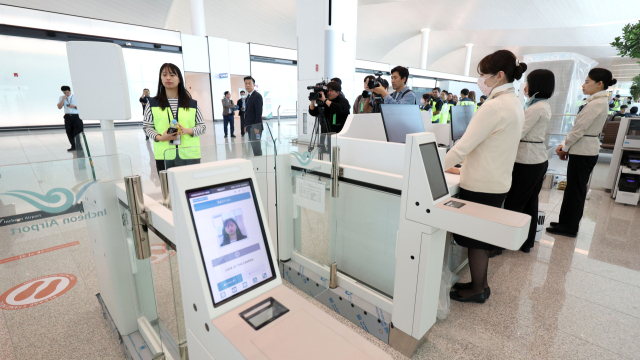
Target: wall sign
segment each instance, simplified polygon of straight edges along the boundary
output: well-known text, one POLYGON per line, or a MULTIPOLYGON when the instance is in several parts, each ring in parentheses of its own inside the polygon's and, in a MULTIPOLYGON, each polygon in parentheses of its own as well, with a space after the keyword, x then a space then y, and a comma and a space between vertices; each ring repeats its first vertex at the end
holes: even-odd
POLYGON ((221 78, 228 78, 229 74, 228 76, 228 73, 220 73, 219 76, 221 78))

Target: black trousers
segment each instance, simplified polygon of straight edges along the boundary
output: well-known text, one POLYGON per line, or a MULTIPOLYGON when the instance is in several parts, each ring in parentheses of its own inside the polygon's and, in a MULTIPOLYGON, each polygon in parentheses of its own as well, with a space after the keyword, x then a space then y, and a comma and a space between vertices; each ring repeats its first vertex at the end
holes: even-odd
POLYGON ((201 159, 181 159, 178 153, 176 153, 176 158, 173 160, 156 160, 156 167, 158 172, 169 169, 173 167, 183 166, 195 164, 200 164, 201 159))
POLYGON ((246 128, 244 112, 239 112, 240 119, 241 123, 240 122, 241 130, 241 135, 244 136, 245 132, 245 126, 246 128))
POLYGON ((528 237, 521 247, 521 249, 528 249, 533 248, 535 240, 537 224, 539 199, 539 195, 548 166, 548 161, 538 164, 527 164, 515 163, 512 174, 512 184, 504 203, 504 208, 509 210, 526 214, 531 216, 531 223, 529 229, 528 237))
MULTIPOLYGON (((461 200, 465 200, 477 203, 500 208, 503 203, 507 193, 498 194, 477 192, 467 190, 460 187, 459 192, 459 197, 461 200)), ((499 247, 477 240, 456 234, 452 234, 456 242, 457 243, 462 246, 473 249, 478 249, 493 250, 499 247)))
POLYGON ((64 120, 65 128, 67 136, 72 148, 76 148, 74 138, 79 134, 83 132, 83 123, 78 114, 64 114, 64 120))
POLYGON ((263 129, 263 123, 247 125, 247 130, 251 144, 253 150, 254 156, 262 156, 262 142, 261 144, 263 129), (254 133, 256 128, 258 130, 258 134, 254 133))
POLYGON ((592 171, 597 162, 598 156, 569 155, 567 170, 567 184, 564 195, 559 216, 559 223, 558 228, 562 229, 568 232, 578 232, 580 221, 583 215, 586 196, 588 191, 587 186, 592 171))

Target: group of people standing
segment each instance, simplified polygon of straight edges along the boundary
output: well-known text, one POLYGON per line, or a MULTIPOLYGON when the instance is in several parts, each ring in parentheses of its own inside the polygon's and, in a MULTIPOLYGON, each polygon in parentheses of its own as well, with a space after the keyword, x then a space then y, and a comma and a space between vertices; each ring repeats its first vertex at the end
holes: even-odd
MULTIPOLYGON (((527 69, 527 65, 519 61, 513 53, 507 50, 501 50, 485 57, 478 65, 478 86, 487 98, 482 107, 478 109, 463 136, 446 155, 445 166, 448 172, 460 174, 460 199, 528 214, 532 219, 527 238, 520 250, 527 254, 534 245, 538 210, 538 197, 548 165, 548 159, 545 141, 546 130, 551 118, 551 110, 548 100, 554 93, 555 79, 553 72, 542 69, 528 73, 525 95, 528 99, 524 110, 516 95, 513 80, 519 80, 527 69), (454 166, 461 163, 463 167, 459 169, 454 166)), ((574 126, 565 141, 555 150, 561 160, 568 160, 567 182, 558 222, 552 222, 546 230, 548 233, 576 238, 583 212, 587 191, 588 180, 598 158, 599 144, 598 138, 608 114, 607 88, 617 82, 608 69, 594 68, 589 73, 582 87, 584 94, 589 96, 585 107, 578 115, 574 126)), ((454 239, 459 245, 467 247, 471 277, 471 283, 456 283, 450 295, 451 299, 458 301, 484 303, 489 297, 488 270, 489 258, 501 253, 502 249, 474 239, 454 234, 454 239)))
POLYGON ((451 106, 461 106, 474 105, 474 114, 478 107, 482 105, 487 98, 486 94, 481 96, 479 102, 476 101, 476 93, 465 88, 460 91, 460 97, 445 90, 442 90, 438 87, 434 87, 431 93, 425 93, 420 100, 420 109, 423 111, 432 111, 432 123, 442 123, 442 124, 450 122, 451 116, 451 106))

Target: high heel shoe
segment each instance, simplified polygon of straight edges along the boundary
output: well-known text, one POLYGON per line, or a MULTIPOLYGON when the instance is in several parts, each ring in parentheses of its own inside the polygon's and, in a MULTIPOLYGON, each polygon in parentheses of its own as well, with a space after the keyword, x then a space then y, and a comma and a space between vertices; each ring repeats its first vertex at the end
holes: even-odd
POLYGON ((487 300, 487 296, 486 291, 479 294, 473 295, 466 297, 461 297, 458 290, 450 293, 450 299, 453 300, 460 302, 470 302, 483 303, 487 300))
MULTIPOLYGON (((453 285, 452 288, 453 289, 461 290, 470 288, 472 283, 457 283, 453 285)), ((486 287, 488 288, 485 288, 486 298, 488 300, 491 294, 490 287, 486 287)))

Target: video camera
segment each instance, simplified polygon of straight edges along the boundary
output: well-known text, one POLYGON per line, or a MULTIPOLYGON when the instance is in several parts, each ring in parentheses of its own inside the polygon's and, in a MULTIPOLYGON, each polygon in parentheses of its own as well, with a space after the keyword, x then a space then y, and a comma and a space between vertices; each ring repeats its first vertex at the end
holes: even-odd
MULTIPOLYGON (((368 99, 373 94, 372 112, 376 113, 380 113, 380 105, 382 104, 383 100, 381 95, 374 92, 370 92, 365 89, 362 94, 362 98, 368 99)), ((386 80, 382 78, 383 73, 380 71, 374 72, 375 79, 368 81, 367 86, 370 90, 377 87, 383 86, 384 83, 389 84, 386 80)))
POLYGON ((368 81, 367 85, 369 89, 372 89, 376 87, 382 86, 382 84, 384 81, 384 80, 381 76, 384 74, 380 71, 374 73, 374 76, 377 76, 377 78, 368 81))
POLYGON ((319 99, 319 93, 322 92, 326 93, 328 89, 326 85, 328 83, 324 80, 312 86, 307 86, 307 89, 312 91, 309 95, 308 99, 311 101, 314 101, 319 99))

